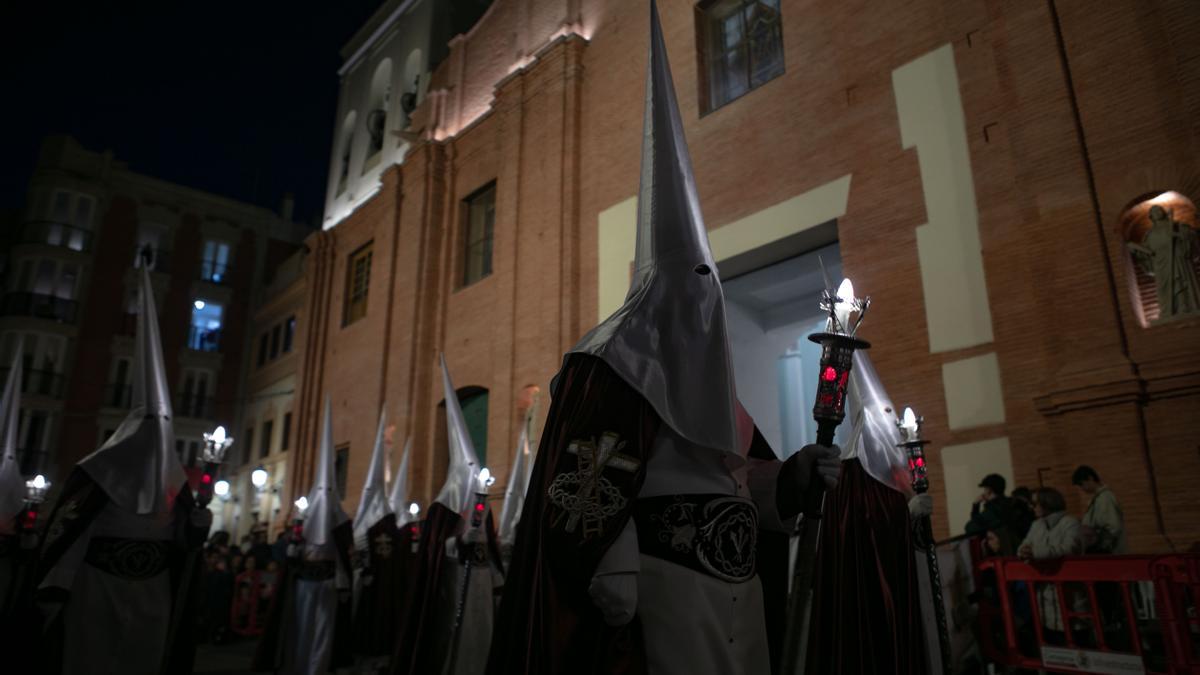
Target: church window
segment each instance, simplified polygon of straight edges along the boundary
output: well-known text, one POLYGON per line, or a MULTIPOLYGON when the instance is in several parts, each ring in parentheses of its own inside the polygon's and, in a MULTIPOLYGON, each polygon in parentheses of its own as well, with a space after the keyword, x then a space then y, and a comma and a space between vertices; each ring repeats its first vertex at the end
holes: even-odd
POLYGON ((706 113, 715 110, 784 73, 783 44, 779 0, 712 0, 699 4, 696 14, 701 78, 701 110, 706 113))
POLYGON ((343 326, 349 325, 366 315, 372 256, 373 242, 368 242, 350 255, 348 263, 343 326))
POLYGON ((466 199, 465 246, 462 285, 466 286, 474 283, 491 274, 495 215, 495 183, 493 182, 466 199))

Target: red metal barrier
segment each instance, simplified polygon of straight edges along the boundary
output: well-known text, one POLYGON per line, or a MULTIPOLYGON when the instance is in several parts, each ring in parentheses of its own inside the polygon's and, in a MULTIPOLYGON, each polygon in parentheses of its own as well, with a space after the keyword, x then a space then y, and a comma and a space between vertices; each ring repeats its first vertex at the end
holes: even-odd
POLYGON ((1196 607, 1200 592, 1200 555, 1164 555, 1160 556, 1094 556, 1025 563, 1013 558, 993 558, 975 564, 975 586, 979 596, 980 645, 985 656, 993 662, 1011 667, 1070 673, 1161 673, 1165 675, 1200 675, 1200 613, 1196 607))

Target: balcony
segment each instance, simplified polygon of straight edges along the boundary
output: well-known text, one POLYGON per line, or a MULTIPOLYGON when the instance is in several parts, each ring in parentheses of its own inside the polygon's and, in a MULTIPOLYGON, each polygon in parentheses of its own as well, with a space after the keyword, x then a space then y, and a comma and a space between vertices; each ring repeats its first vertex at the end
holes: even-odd
POLYGON ((215 413, 214 399, 205 395, 184 393, 180 395, 174 410, 175 416, 180 417, 199 419, 206 419, 212 417, 215 413))
POLYGON ((187 345, 188 349, 204 352, 215 352, 220 351, 220 341, 221 333, 220 329, 205 329, 192 325, 189 330, 187 345))
MULTIPOLYGON (((61 399, 63 395, 66 377, 62 374, 49 371, 30 369, 23 369, 21 393, 24 395, 41 396, 57 399, 61 399)), ((0 368, 1 377, 6 380, 10 368, 0 368)))
POLYGON ((203 259, 200 264, 199 277, 201 281, 219 285, 230 285, 232 276, 232 267, 228 262, 224 261, 209 259, 203 259))
POLYGON ((93 235, 91 231, 57 222, 49 221, 31 221, 26 223, 22 233, 22 243, 31 244, 40 244, 64 248, 79 252, 85 252, 91 250, 93 235))
POLYGON ((0 302, 0 316, 24 316, 45 319, 65 323, 75 323, 79 302, 50 295, 27 292, 11 292, 5 294, 0 302))

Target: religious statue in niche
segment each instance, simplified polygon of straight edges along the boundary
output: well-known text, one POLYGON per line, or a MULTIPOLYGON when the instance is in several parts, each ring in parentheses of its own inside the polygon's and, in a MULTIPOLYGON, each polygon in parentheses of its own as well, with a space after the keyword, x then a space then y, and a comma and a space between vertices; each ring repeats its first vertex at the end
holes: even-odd
POLYGON ((1175 220, 1171 211, 1156 203, 1149 210, 1150 226, 1140 242, 1128 242, 1128 246, 1141 270, 1154 278, 1159 310, 1159 321, 1192 314, 1200 314, 1200 280, 1197 275, 1198 259, 1200 255, 1200 238, 1189 224, 1175 220))

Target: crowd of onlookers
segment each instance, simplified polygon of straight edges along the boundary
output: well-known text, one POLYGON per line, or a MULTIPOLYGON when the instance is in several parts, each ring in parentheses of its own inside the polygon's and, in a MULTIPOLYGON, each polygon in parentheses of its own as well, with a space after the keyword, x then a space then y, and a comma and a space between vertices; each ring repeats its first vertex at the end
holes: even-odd
MULTIPOLYGON (((979 484, 983 491, 975 502, 966 529, 968 534, 984 536, 983 555, 988 556, 1015 556, 1026 562, 1039 563, 1069 556, 1124 554, 1128 549, 1122 510, 1116 496, 1103 482, 1095 469, 1084 464, 1073 471, 1072 482, 1082 492, 1086 506, 1080 519, 1067 512, 1065 496, 1057 489, 1046 487, 1034 489, 1019 487, 1006 496, 1006 479, 996 474, 987 475, 979 484)), ((1089 624, 1073 619, 1065 626, 1059 602, 1061 597, 1073 613, 1088 612, 1090 600, 1084 588, 1073 588, 1071 584, 1037 583, 1032 591, 1022 582, 1012 582, 1008 589, 984 588, 982 592, 993 599, 1004 589, 1008 592, 1020 650, 1032 654, 1035 650, 1033 612, 1035 602, 1044 642, 1051 645, 1066 644, 1065 632, 1071 630, 1073 644, 1085 647, 1096 642, 1089 624)), ((1125 615, 1119 588, 1097 583, 1095 589, 1098 608, 1104 618, 1105 641, 1111 648, 1127 634, 1119 625, 1125 615)), ((1005 636, 998 634, 995 639, 1003 641, 1005 636)))
POLYGON ((967 534, 986 536, 985 551, 987 555, 1017 556, 1025 560, 1042 560, 1082 554, 1120 554, 1128 552, 1122 511, 1116 496, 1102 481, 1098 473, 1091 466, 1081 465, 1075 471, 1071 480, 1087 500, 1087 506, 1080 520, 1066 512, 1065 496, 1055 488, 1044 487, 1031 490, 1025 487, 1016 487, 1010 495, 1005 495, 1006 480, 998 474, 989 474, 978 484, 983 490, 972 506, 971 516, 966 526, 967 534))
POLYGON ((267 534, 265 528, 257 528, 242 538, 240 544, 234 544, 228 532, 220 531, 213 533, 205 547, 202 581, 200 638, 202 642, 223 643, 240 636, 251 637, 260 634, 279 584, 286 559, 287 543, 285 535, 281 533, 274 544, 267 544, 267 534))

